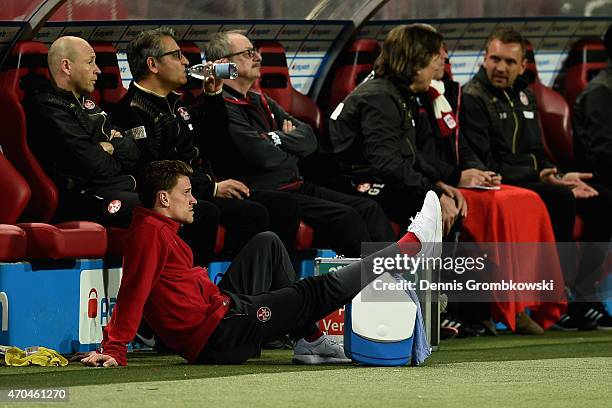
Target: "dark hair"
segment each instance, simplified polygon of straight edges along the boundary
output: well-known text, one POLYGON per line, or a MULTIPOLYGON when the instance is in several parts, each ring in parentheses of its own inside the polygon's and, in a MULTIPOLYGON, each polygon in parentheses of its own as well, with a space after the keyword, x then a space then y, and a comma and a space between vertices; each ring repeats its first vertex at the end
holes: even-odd
POLYGON ((485 47, 485 49, 487 52, 490 44, 493 40, 498 40, 504 44, 519 44, 521 47, 521 55, 523 60, 526 56, 526 52, 527 46, 526 41, 522 35, 514 29, 508 28, 497 28, 488 38, 485 47))
POLYGON ((421 24, 412 24, 410 25, 401 25, 394 28, 389 32, 383 43, 381 52, 374 64, 374 69, 377 77, 381 77, 398 76, 403 77, 411 81, 413 77, 417 75, 417 71, 426 67, 434 56, 439 53, 442 45, 443 39, 442 35, 421 24))
POLYGON ((231 30, 229 31, 223 31, 215 33, 210 39, 205 48, 205 55, 207 61, 213 61, 218 60, 232 53, 232 46, 230 38, 230 34, 238 34, 246 36, 246 31, 242 30, 231 30))
POLYGON ((174 30, 169 27, 163 26, 158 28, 144 31, 142 32, 128 44, 126 51, 129 67, 133 78, 137 81, 144 79, 149 75, 149 71, 147 61, 148 57, 160 57, 164 52, 161 43, 161 37, 170 37, 176 40, 174 30))
POLYGON ((608 55, 608 58, 612 59, 612 25, 611 23, 605 34, 603 39, 604 41, 604 45, 608 55))
POLYGON ((192 168, 184 162, 177 160, 164 160, 160 161, 155 161, 148 164, 140 175, 138 185, 138 195, 141 202, 146 208, 153 208, 155 201, 156 195, 159 191, 164 190, 168 191, 175 187, 178 181, 179 176, 191 176, 193 172, 192 168))

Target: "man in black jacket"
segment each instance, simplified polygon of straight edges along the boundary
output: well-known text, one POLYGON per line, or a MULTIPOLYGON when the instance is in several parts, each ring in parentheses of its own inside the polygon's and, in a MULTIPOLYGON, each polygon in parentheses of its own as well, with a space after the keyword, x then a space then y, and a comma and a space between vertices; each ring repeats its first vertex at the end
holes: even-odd
POLYGON ((113 226, 127 226, 131 217, 131 209, 139 203, 136 191, 136 182, 133 175, 140 153, 133 140, 122 135, 120 131, 112 126, 106 113, 87 96, 93 91, 99 70, 95 62, 95 53, 85 40, 75 37, 61 37, 51 45, 48 55, 48 63, 52 81, 36 78, 25 79, 26 91, 23 103, 27 118, 28 142, 43 168, 56 184, 60 194, 58 209, 55 217, 56 221, 86 219, 113 226))
MULTIPOLYGON (((128 93, 120 102, 120 116, 119 123, 126 127, 140 127, 142 133, 137 142, 143 153, 142 164, 162 159, 183 161, 195 169, 191 178, 194 194, 200 202, 204 200, 218 208, 221 223, 227 230, 225 245, 226 255, 233 256, 256 234, 269 228, 269 213, 262 204, 249 200, 250 190, 245 184, 235 179, 217 180, 204 151, 205 139, 222 137, 227 134, 227 112, 221 93, 222 81, 209 77, 203 84, 205 92, 196 100, 194 107, 188 107, 183 101, 182 95, 176 92, 187 80, 185 69, 188 63, 175 40, 173 30, 165 27, 143 32, 128 45, 127 57, 134 80, 130 85, 128 93)), ((278 207, 285 207, 284 217, 281 223, 281 237, 286 240, 294 238, 298 223, 297 210, 292 210, 292 204, 280 196, 278 207)))
POLYGON ((464 216, 468 212, 463 197, 457 189, 445 183, 436 167, 417 150, 417 134, 422 130, 417 128, 418 105, 416 99, 417 93, 427 91, 434 73, 443 66, 442 45, 442 36, 423 25, 399 26, 390 31, 384 42, 382 51, 374 64, 374 77, 357 87, 333 112, 329 124, 332 150, 337 155, 342 173, 339 182, 343 191, 372 197, 380 203, 389 217, 403 226, 409 224, 409 216, 421 205, 428 189, 434 190, 440 196, 445 232, 446 236, 460 215, 464 216))
MULTIPOLYGON (((484 63, 477 75, 463 87, 463 106, 461 118, 462 129, 472 148, 488 168, 501 174, 505 182, 530 189, 538 193, 544 202, 550 215, 556 240, 560 242, 571 242, 576 213, 586 222, 582 241, 609 242, 612 230, 612 220, 608 212, 612 205, 612 194, 604 186, 587 184, 583 181, 593 175, 585 173, 568 173, 561 175, 555 166, 545 157, 539 124, 535 97, 519 76, 524 72, 526 65, 524 40, 520 34, 511 29, 499 29, 488 38, 484 63)), ((598 277, 597 272, 603 258, 599 256, 583 256, 573 288, 578 302, 571 304, 569 316, 562 317, 558 325, 564 329, 591 328, 595 323, 588 317, 599 317, 599 325, 612 326, 612 320, 601 304, 588 303, 584 301, 595 293, 595 282, 598 277)), ((564 269, 566 277, 570 277, 567 262, 564 269)))
POLYGON ((580 171, 594 172, 595 180, 604 184, 609 188, 612 188, 612 25, 610 25, 604 37, 604 42, 608 59, 608 67, 602 71, 590 81, 581 95, 577 98, 573 113, 574 145, 574 151, 578 167, 580 171))
POLYGON ((317 149, 317 140, 310 126, 289 115, 272 99, 251 89, 260 75, 261 56, 246 36, 236 32, 226 32, 215 35, 208 44, 206 54, 209 58, 237 63, 238 79, 224 81, 224 94, 229 115, 229 126, 230 138, 218 143, 214 157, 229 175, 243 178, 255 195, 267 191, 280 191, 292 196, 299 204, 301 218, 315 229, 316 237, 345 256, 359 256, 361 252, 361 243, 371 241, 391 241, 394 236, 383 210, 372 200, 354 197, 321 187, 303 180, 298 169, 299 158, 309 155, 317 149))

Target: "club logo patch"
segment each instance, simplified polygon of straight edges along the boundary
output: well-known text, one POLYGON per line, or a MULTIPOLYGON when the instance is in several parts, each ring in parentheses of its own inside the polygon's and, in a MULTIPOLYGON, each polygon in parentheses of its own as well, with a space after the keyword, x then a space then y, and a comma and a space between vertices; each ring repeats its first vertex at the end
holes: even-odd
POLYGON ((188 110, 184 107, 179 107, 177 110, 180 115, 184 121, 188 121, 190 120, 190 116, 188 110))
POLYGON ((356 186, 356 190, 361 193, 365 193, 369 191, 371 188, 371 184, 369 183, 361 183, 356 186))
POLYGON ((91 110, 95 108, 95 104, 92 100, 86 99, 83 104, 84 108, 91 110))
POLYGON ((265 323, 266 322, 271 318, 271 310, 267 307, 263 306, 263 307, 258 308, 256 314, 258 320, 265 323))
POLYGON ((112 200, 108 205, 107 210, 110 214, 114 214, 118 212, 120 209, 122 205, 121 201, 119 200, 112 200))
POLYGON ((526 94, 522 91, 519 93, 520 101, 521 101, 523 105, 528 106, 529 104, 529 100, 526 94))

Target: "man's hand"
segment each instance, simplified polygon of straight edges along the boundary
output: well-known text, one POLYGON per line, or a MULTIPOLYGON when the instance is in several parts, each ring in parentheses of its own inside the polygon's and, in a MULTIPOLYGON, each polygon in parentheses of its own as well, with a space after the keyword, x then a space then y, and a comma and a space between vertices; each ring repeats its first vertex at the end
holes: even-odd
POLYGON ((594 197, 599 195, 598 191, 583 181, 593 178, 593 173, 587 173, 571 172, 566 174, 562 177, 562 181, 571 184, 572 192, 577 199, 584 199, 594 197))
POLYGON ((289 133, 295 130, 296 128, 290 120, 285 119, 283 122, 282 131, 285 133, 289 133))
POLYGON ((117 361, 112 357, 108 355, 103 354, 99 354, 94 352, 87 357, 82 359, 81 362, 83 365, 91 367, 113 367, 118 365, 117 361))
POLYGON ((461 192, 458 189, 451 186, 440 181, 435 184, 440 188, 441 188, 444 194, 452 199, 455 203, 456 208, 458 209, 459 213, 462 217, 466 217, 468 212, 467 203, 461 192))
POLYGON ((246 185, 239 181, 231 179, 229 179, 217 183, 216 197, 225 198, 231 198, 242 199, 250 196, 250 190, 246 185))
POLYGON ((473 168, 467 169, 461 172, 461 176, 457 187, 467 188, 484 185, 487 186, 495 186, 501 184, 501 176, 491 171, 485 171, 473 168))
POLYGON ((118 131, 112 128, 110 137, 111 139, 116 138, 120 138, 124 136, 118 131))
POLYGON ((108 142, 99 142, 100 146, 102 147, 104 151, 111 155, 113 155, 114 151, 114 148, 112 144, 108 142))
POLYGON ((459 214, 459 209, 457 208, 453 199, 445 194, 443 194, 440 199, 440 203, 442 212, 442 218, 444 233, 445 236, 449 233, 459 214))
MULTIPOLYGON (((214 75, 209 75, 211 76, 206 77, 203 83, 203 86, 205 93, 215 93, 219 92, 222 88, 223 84, 223 79, 216 78, 214 75)), ((213 62, 208 61, 205 65, 209 66, 210 72, 214 71, 212 70, 213 62)), ((216 60, 214 64, 224 62, 220 60, 216 60)))

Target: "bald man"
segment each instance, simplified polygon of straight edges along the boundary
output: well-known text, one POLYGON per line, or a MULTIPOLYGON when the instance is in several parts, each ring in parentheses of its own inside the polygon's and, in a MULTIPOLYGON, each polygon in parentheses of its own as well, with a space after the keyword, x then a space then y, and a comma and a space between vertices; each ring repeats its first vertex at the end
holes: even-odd
POLYGON ((135 179, 131 173, 139 158, 140 153, 133 139, 124 136, 116 129, 112 127, 106 113, 87 95, 93 91, 100 70, 95 62, 96 56, 91 46, 82 38, 65 36, 58 39, 49 47, 48 62, 51 81, 41 78, 24 78, 26 94, 23 104, 26 111, 28 132, 28 142, 47 173, 56 184, 60 192, 60 199, 56 220, 86 219, 114 226, 127 226, 131 215, 131 209, 138 204, 135 179))

